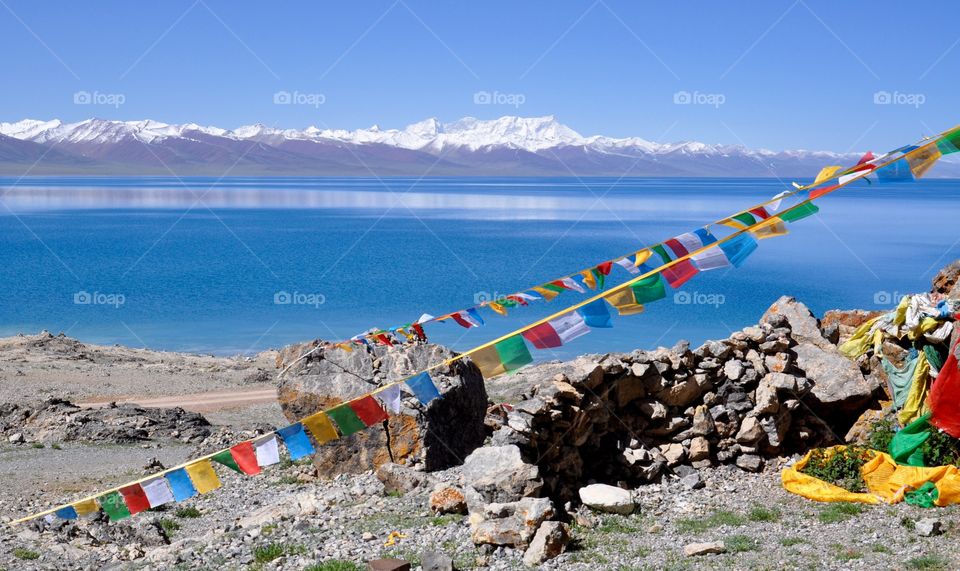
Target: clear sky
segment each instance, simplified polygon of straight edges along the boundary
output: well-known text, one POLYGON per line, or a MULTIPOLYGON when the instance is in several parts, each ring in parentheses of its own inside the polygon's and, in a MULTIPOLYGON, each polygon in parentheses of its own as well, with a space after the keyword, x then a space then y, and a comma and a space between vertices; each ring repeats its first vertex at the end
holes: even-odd
POLYGON ((0 0, 0 69, 3 79, 1 121, 29 118, 76 120, 92 117, 192 122, 230 128, 257 122, 283 127, 399 127, 432 116, 448 122, 464 116, 552 115, 585 135, 639 136, 656 141, 696 140, 772 148, 881 149, 960 123, 957 82, 960 77, 960 5, 954 0, 922 3, 800 0, 739 2, 543 1, 452 2, 405 0, 358 2, 251 2, 208 0, 161 2, 0 0), (277 92, 291 92, 290 104, 274 103, 277 92), (92 97, 74 102, 77 92, 88 92, 92 97))

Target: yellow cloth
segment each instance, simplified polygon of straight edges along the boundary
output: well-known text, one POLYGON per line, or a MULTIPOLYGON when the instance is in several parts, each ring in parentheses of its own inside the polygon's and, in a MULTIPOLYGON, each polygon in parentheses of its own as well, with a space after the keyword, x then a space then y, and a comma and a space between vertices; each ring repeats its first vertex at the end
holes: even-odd
POLYGON ((354 350, 353 349, 349 344, 343 343, 342 343, 335 345, 339 348, 348 352, 352 352, 354 350))
POLYGON ((619 315, 632 315, 640 313, 644 311, 644 306, 637 303, 632 289, 630 287, 609 293, 603 298, 618 310, 619 315))
POLYGON ((905 426, 913 421, 920 416, 929 412, 929 408, 926 402, 930 381, 930 365, 925 352, 921 351, 917 358, 917 362, 911 382, 911 386, 903 406, 898 414, 898 419, 902 427, 905 426))
POLYGON ((821 169, 816 178, 812 186, 815 186, 831 178, 843 168, 842 166, 828 166, 821 169))
POLYGON ((933 317, 924 317, 917 326, 907 332, 907 337, 911 340, 915 340, 924 334, 928 333, 937 329, 941 326, 943 322, 933 317))
POLYGON ((487 305, 490 309, 501 315, 505 316, 507 315, 507 311, 505 307, 499 303, 495 302, 488 302, 487 305))
POLYGON ((754 236, 759 239, 767 239, 788 234, 788 230, 782 220, 778 216, 774 216, 767 219, 751 230, 754 236))
POLYGON ((549 301, 559 295, 559 292, 551 290, 538 286, 531 288, 538 293, 543 296, 546 301, 549 301))
POLYGON ((221 483, 212 466, 209 460, 200 460, 187 465, 185 468, 196 490, 201 494, 207 493, 220 487, 221 483))
POLYGON ((643 249, 645 250, 637 251, 634 264, 638 267, 646 261, 652 255, 652 251, 648 249, 643 249))
POLYGON ((908 163, 913 174, 916 178, 921 178, 936 162, 942 155, 935 141, 925 146, 913 153, 908 154, 907 159, 908 163))
POLYGON ((95 500, 91 499, 74 503, 72 506, 76 512, 80 517, 96 512, 100 509, 95 500))
POLYGON ((851 337, 838 348, 840 352, 851 359, 855 359, 866 352, 870 347, 874 337, 868 334, 873 326, 882 316, 878 316, 869 320, 856 329, 851 337))
POLYGON ((311 433, 318 444, 323 444, 329 441, 337 439, 339 435, 328 416, 323 412, 318 412, 303 419, 301 423, 308 428, 311 433))
POLYGON ((903 296, 903 297, 895 310, 893 324, 897 326, 903 325, 906 321, 906 314, 910 306, 911 296, 903 296))
POLYGON ((594 290, 596 289, 596 280, 592 272, 587 269, 580 274, 584 283, 589 289, 594 290))
MULTIPOLYGON (((833 502, 842 501, 874 504, 882 502, 897 503, 903 500, 906 492, 918 489, 927 482, 933 482, 937 488, 939 496, 935 503, 938 507, 960 503, 960 471, 954 466, 926 467, 916 467, 899 465, 886 453, 874 451, 875 456, 862 467, 861 472, 870 493, 853 493, 800 472, 808 463, 812 453, 807 454, 793 466, 785 469, 781 474, 782 484, 787 491, 817 501, 833 502)), ((826 450, 829 455, 847 447, 837 446, 826 450)))

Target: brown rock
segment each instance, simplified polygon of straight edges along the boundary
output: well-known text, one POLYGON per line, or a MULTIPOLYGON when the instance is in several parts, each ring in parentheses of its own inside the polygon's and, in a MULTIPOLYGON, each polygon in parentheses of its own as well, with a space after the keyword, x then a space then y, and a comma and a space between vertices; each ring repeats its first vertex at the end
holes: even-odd
POLYGON ((411 567, 410 563, 399 559, 375 559, 367 562, 367 569, 370 571, 410 571, 411 567))
POLYGON ((441 514, 446 514, 450 513, 459 514, 467 514, 467 505, 464 493, 458 488, 451 486, 445 486, 436 490, 430 495, 429 502, 430 508, 434 513, 441 514))
POLYGON ((699 436, 692 439, 688 455, 688 459, 692 462, 707 460, 710 458, 710 443, 706 438, 699 436))

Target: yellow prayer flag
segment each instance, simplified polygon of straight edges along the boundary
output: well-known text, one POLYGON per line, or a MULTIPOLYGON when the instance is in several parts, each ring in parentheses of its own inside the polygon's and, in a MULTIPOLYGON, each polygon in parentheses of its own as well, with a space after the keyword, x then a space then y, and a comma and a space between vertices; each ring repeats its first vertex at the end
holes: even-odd
POLYGON ((204 459, 188 464, 185 469, 197 491, 201 494, 209 492, 218 488, 221 486, 220 481, 208 459, 204 459))
POLYGON ((827 166, 822 169, 818 174, 812 186, 815 186, 831 178, 844 168, 841 166, 827 166))
POLYGON ((72 506, 76 512, 80 517, 99 511, 99 507, 95 500, 91 499, 74 503, 72 506))
POLYGON ((468 354, 471 360, 477 365, 485 379, 493 377, 508 372, 495 346, 490 346, 468 354))
POLYGON ((652 251, 649 249, 643 249, 645 250, 638 251, 635 258, 634 265, 638 267, 646 261, 652 255, 652 251))
POLYGON ((620 316, 637 314, 644 311, 644 306, 637 303, 632 288, 625 288, 606 295, 604 299, 617 309, 620 316))
POLYGON ((340 343, 335 346, 347 352, 351 352, 354 350, 353 349, 349 344, 345 343, 340 343))
POLYGON ((936 143, 931 143, 912 153, 907 155, 906 159, 910 167, 911 171, 916 178, 921 178, 936 162, 942 155, 942 154, 936 143))
POLYGON ((587 287, 591 290, 596 290, 596 281, 594 276, 592 272, 588 270, 584 270, 586 271, 581 272, 582 280, 587 287))
POLYGON ((507 311, 505 307, 499 303, 495 302, 488 302, 488 307, 492 310, 501 315, 505 316, 507 315, 507 311))
POLYGON ((327 415, 323 412, 318 412, 303 419, 301 423, 308 428, 311 433, 318 444, 323 444, 327 442, 338 438, 338 433, 327 415))
POLYGON ((759 239, 765 239, 788 234, 788 230, 782 220, 776 215, 765 220, 751 230, 755 237, 759 239))
POLYGON ((404 329, 403 328, 399 328, 395 331, 401 334, 405 337, 407 341, 411 341, 414 339, 414 335, 408 332, 404 329))

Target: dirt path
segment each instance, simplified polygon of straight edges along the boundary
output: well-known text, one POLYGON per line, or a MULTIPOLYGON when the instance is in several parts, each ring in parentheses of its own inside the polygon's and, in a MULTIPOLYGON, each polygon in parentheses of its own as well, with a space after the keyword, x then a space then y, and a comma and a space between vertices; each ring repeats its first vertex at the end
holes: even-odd
POLYGON ((246 390, 219 391, 160 397, 135 397, 96 399, 80 402, 79 406, 92 407, 104 406, 112 402, 135 404, 147 408, 167 408, 178 407, 191 411, 202 413, 234 408, 242 408, 260 404, 276 402, 276 388, 263 386, 246 390))

